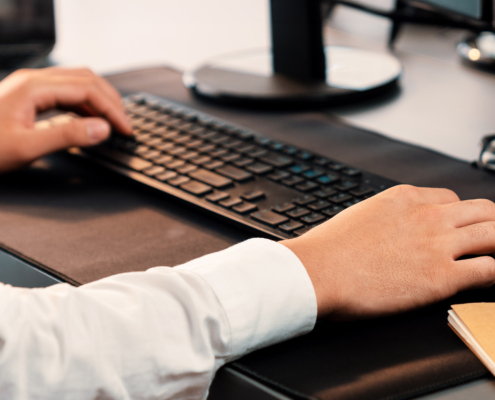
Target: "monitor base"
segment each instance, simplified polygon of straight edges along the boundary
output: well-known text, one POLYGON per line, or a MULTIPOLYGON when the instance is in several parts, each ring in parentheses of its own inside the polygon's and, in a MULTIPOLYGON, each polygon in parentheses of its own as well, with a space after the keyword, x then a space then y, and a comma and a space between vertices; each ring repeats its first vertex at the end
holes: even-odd
POLYGON ((326 82, 304 82, 296 81, 284 76, 272 73, 272 55, 268 49, 255 50, 229 54, 212 59, 196 69, 184 72, 183 83, 198 96, 219 102, 255 107, 277 107, 310 106, 340 104, 361 101, 395 88, 403 69, 398 59, 390 54, 339 46, 327 46, 325 50, 328 68, 326 82))

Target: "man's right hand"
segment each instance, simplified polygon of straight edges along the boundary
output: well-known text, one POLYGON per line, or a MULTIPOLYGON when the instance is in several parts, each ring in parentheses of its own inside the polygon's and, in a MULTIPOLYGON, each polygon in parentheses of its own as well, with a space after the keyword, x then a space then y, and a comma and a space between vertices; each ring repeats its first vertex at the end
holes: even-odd
POLYGON ((306 268, 315 288, 318 306, 318 315, 341 319, 367 318, 401 312, 424 306, 451 296, 462 290, 491 286, 495 281, 495 259, 485 255, 495 252, 495 204, 487 200, 460 201, 457 195, 450 190, 422 188, 403 185, 392 188, 346 210, 301 237, 280 242, 295 253, 306 268), (458 260, 463 255, 481 255, 474 258, 458 260))

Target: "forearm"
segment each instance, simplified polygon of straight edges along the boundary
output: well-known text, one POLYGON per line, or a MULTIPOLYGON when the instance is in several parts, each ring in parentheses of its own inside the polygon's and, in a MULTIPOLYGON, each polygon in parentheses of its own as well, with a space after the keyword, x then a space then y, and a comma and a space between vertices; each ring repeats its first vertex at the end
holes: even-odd
POLYGON ((67 285, 57 285, 47 289, 27 290, 4 286, 0 288, 2 301, 0 334, 3 344, 0 354, 0 390, 3 399, 14 398, 54 399, 70 393, 71 399, 114 398, 204 398, 216 370, 226 362, 257 348, 309 331, 315 322, 316 306, 310 281, 298 259, 281 245, 263 240, 254 240, 172 269, 161 267, 144 272, 118 275, 76 289, 67 285))

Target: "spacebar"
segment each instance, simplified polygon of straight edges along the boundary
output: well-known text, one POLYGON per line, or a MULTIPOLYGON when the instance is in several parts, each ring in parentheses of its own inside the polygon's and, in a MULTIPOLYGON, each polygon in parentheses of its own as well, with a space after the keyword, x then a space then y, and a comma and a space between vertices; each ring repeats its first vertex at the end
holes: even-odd
POLYGON ((140 171, 153 165, 151 162, 144 160, 140 158, 123 153, 107 148, 101 146, 85 149, 90 153, 95 153, 104 157, 112 160, 120 164, 122 164, 130 168, 135 170, 140 171))

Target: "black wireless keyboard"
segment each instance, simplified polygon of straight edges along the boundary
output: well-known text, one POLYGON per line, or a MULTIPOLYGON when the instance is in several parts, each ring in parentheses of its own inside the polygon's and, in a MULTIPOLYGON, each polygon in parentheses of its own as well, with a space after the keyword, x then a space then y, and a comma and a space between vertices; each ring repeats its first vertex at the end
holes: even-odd
POLYGON ((153 95, 140 93, 124 98, 125 107, 134 127, 133 137, 114 135, 106 142, 99 146, 77 150, 82 154, 118 172, 200 208, 237 223, 259 234, 273 238, 288 238, 301 235, 347 208, 396 184, 392 181, 289 144, 269 139, 248 129, 153 95))

